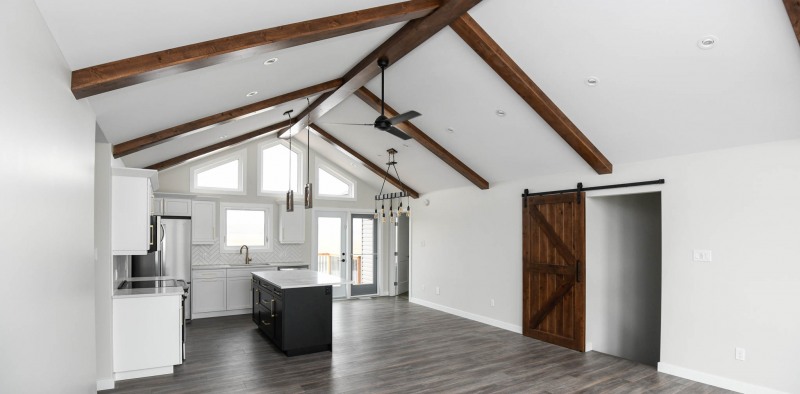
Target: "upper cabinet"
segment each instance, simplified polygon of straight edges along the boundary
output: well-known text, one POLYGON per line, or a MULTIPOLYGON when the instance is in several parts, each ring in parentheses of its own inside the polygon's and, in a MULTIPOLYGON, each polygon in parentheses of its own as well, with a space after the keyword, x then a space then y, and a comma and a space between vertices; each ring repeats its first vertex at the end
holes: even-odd
POLYGON ((215 209, 216 203, 213 201, 192 201, 192 244, 213 244, 216 240, 216 230, 215 209))
POLYGON ((150 218, 153 201, 153 192, 158 186, 157 171, 122 168, 113 168, 112 173, 112 205, 111 210, 112 232, 112 255, 145 255, 154 239, 155 229, 150 227, 150 218))
POLYGON ((296 206, 292 212, 287 212, 285 206, 286 205, 279 205, 279 242, 283 244, 301 244, 305 242, 305 209, 301 206, 296 206))
POLYGON ((192 216, 192 200, 188 199, 168 198, 163 198, 162 211, 162 215, 167 216, 192 216))

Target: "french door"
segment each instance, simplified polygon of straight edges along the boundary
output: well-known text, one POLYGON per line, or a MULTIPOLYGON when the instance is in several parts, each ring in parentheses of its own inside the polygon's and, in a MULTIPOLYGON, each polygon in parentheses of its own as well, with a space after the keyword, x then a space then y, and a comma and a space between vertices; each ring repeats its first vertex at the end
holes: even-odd
POLYGON ((373 294, 377 294, 377 270, 378 252, 377 221, 372 214, 351 214, 351 257, 350 261, 351 283, 350 292, 351 296, 355 296, 373 294))
POLYGON ((579 351, 585 350, 585 213, 585 194, 569 193, 565 194, 527 197, 523 210, 523 335, 579 351))
MULTIPOLYGON (((347 271, 347 213, 336 211, 314 211, 315 239, 318 272, 340 277, 345 283, 348 279, 347 271)), ((347 287, 343 285, 341 286, 333 286, 333 298, 343 298, 347 297, 347 287)))

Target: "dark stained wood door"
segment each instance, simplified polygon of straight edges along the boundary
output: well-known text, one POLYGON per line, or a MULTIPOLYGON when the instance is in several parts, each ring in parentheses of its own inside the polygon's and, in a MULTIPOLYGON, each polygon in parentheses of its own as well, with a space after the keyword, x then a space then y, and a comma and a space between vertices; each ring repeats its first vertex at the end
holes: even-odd
POLYGON ((523 208, 523 335, 579 351, 585 351, 585 203, 583 192, 579 201, 577 193, 528 197, 523 208))

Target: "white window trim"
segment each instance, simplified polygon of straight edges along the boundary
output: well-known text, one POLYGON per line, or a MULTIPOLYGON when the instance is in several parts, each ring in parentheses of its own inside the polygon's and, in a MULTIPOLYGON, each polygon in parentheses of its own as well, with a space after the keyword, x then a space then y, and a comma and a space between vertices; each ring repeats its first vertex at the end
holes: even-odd
POLYGON ((246 195, 246 184, 247 154, 246 149, 243 149, 209 162, 190 167, 190 192, 201 194, 218 194, 241 195, 246 195), (196 186, 196 181, 198 173, 230 162, 237 159, 239 160, 238 182, 239 188, 235 190, 231 189, 222 188, 200 187, 196 186))
POLYGON ((246 210, 257 210, 265 212, 265 237, 267 238, 264 246, 248 246, 250 252, 272 252, 274 247, 273 236, 273 220, 274 204, 235 203, 220 202, 220 253, 238 253, 241 246, 237 247, 235 246, 227 247, 225 238, 227 233, 227 217, 226 213, 227 209, 246 210))
POLYGON ((315 198, 323 200, 353 201, 357 200, 357 182, 352 175, 349 176, 343 175, 344 171, 336 169, 331 165, 320 159, 315 159, 315 180, 316 184, 314 187, 315 198), (319 169, 321 168, 336 178, 345 183, 351 185, 352 192, 351 196, 336 196, 320 194, 319 181, 319 169))
MULTIPOLYGON (((257 195, 270 197, 285 196, 288 190, 278 191, 263 191, 263 176, 262 172, 263 168, 263 151, 276 145, 280 144, 289 149, 289 144, 284 140, 278 139, 276 140, 264 142, 258 145, 258 155, 257 182, 258 184, 257 195)), ((295 200, 301 200, 304 192, 304 152, 300 148, 293 144, 291 150, 298 155, 298 161, 297 165, 298 169, 297 181, 298 189, 295 193, 295 200)))

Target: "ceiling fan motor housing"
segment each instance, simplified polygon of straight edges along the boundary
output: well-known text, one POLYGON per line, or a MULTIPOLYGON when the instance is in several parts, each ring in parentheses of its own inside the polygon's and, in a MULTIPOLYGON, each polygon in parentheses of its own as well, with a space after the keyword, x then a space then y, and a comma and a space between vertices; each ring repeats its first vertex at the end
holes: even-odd
POLYGON ((382 115, 377 117, 374 123, 374 127, 381 130, 386 130, 391 129, 392 125, 389 121, 389 119, 385 116, 382 115))

